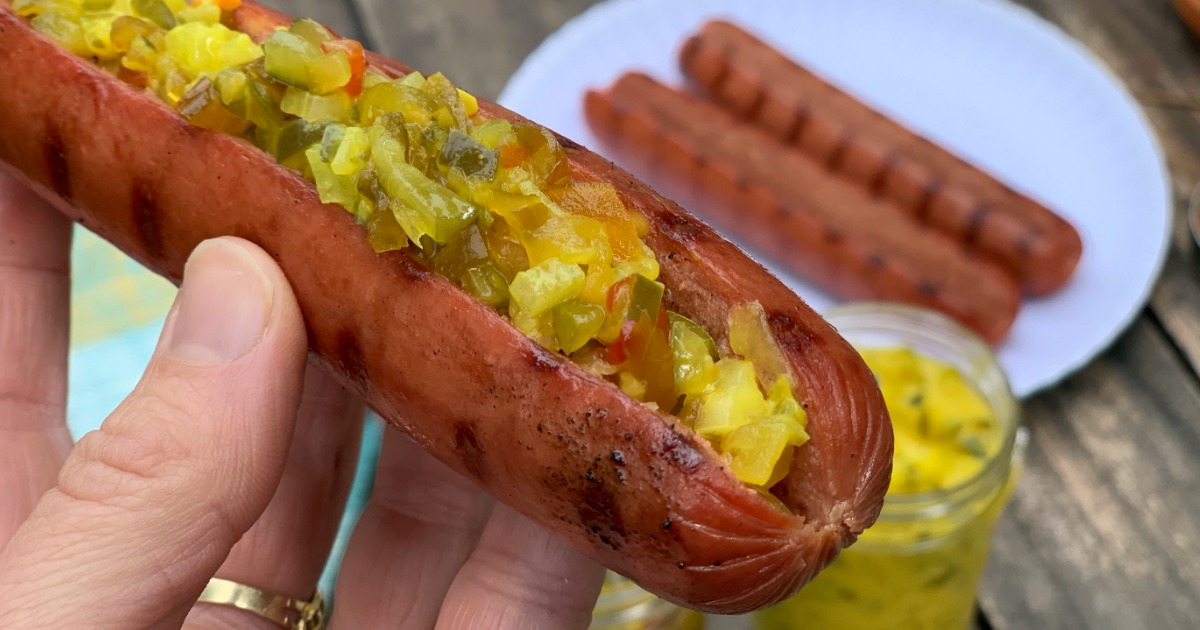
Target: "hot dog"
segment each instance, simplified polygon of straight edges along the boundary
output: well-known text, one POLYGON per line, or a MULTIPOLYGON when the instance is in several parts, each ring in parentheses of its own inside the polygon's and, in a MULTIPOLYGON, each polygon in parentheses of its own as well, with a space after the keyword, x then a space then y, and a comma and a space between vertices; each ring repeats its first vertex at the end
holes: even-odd
POLYGON ((946 237, 917 224, 888 202, 872 199, 864 190, 830 175, 804 155, 794 153, 761 131, 743 124, 718 107, 664 85, 641 73, 624 74, 607 92, 592 91, 586 96, 585 115, 598 137, 663 190, 705 211, 705 216, 786 264, 789 268, 843 298, 899 301, 944 311, 995 344, 1003 339, 1014 320, 1021 300, 1015 284, 1003 271, 986 261, 971 258, 946 237))
MULTIPOLYGON (((188 254, 203 239, 234 234, 257 243, 280 263, 306 319, 312 354, 386 419, 451 467, 605 565, 680 604, 725 614, 767 606, 799 589, 877 517, 889 481, 892 438, 884 403, 864 362, 840 336, 780 282, 679 207, 577 144, 482 100, 466 122, 469 99, 443 80, 408 74, 408 67, 373 55, 356 55, 354 44, 255 5, 222 1, 183 16, 181 2, 137 3, 147 12, 113 24, 112 41, 159 60, 142 71, 144 59, 101 60, 100 65, 64 48, 63 40, 86 51, 107 43, 54 17, 28 19, 43 7, 36 0, 0 1, 0 161, 70 216, 157 272, 178 283, 188 254), (636 399, 637 382, 617 384, 548 348, 536 317, 530 334, 517 327, 518 279, 468 274, 448 277, 439 255, 469 230, 502 240, 500 201, 531 198, 530 207, 576 225, 604 225, 609 238, 633 224, 658 269, 657 278, 611 275, 610 298, 619 302, 629 279, 645 287, 663 286, 647 339, 660 339, 662 323, 707 332, 720 350, 718 365, 751 365, 749 390, 764 415, 743 426, 765 426, 766 419, 806 417, 808 441, 791 452, 784 478, 757 490, 733 475, 739 459, 717 452, 724 443, 703 438, 685 413, 636 399), (285 152, 309 127, 288 118, 285 127, 247 125, 214 100, 234 86, 249 117, 278 115, 273 88, 293 99, 287 107, 336 109, 353 90, 368 98, 367 80, 412 98, 398 104, 415 108, 421 101, 438 108, 381 112, 370 126, 370 173, 356 171, 364 191, 338 189, 328 176, 351 144, 351 124, 285 152), (219 48, 237 56, 253 49, 236 32, 316 56, 280 56, 274 71, 260 56, 231 73, 190 79, 179 72, 171 45, 194 53, 203 64, 219 48), (548 190, 616 190, 622 206, 582 207, 608 222, 588 222, 552 203, 548 190), (382 173, 397 143, 440 143, 442 152, 405 158, 433 160, 423 176, 401 162, 389 176, 382 173), (193 48, 159 29, 194 20, 221 36, 193 48), (502 119, 503 144, 491 149, 461 131, 502 119), (485 300, 489 277, 509 290, 509 315, 485 300), (772 358, 777 376, 769 394, 753 383, 772 358), (348 193, 369 211, 355 215, 328 199, 348 193), (524 196, 480 184, 508 176, 524 196), (310 86, 281 85, 256 74, 277 72, 310 86), (480 198, 448 195, 449 186, 476 187, 480 198), (317 84, 339 75, 340 85, 319 99, 317 84), (735 315, 762 329, 762 337, 748 336, 735 315), (251 141, 288 154, 284 165, 251 141), (401 220, 433 216, 428 225, 399 225, 401 220), (767 359, 740 363, 733 350, 767 359), (452 235, 440 231, 454 221, 463 229, 452 235), (555 180, 558 188, 525 183, 555 180)), ((644 312, 603 349, 629 354, 644 312)), ((713 399, 701 397, 700 420, 722 423, 745 409, 704 415, 713 399)), ((584 272, 563 262, 555 268, 568 276, 584 272)), ((355 117, 368 109, 364 100, 352 108, 355 117)))
POLYGON ((1054 212, 882 114, 782 54, 744 30, 728 22, 713 21, 681 47, 680 62, 683 73, 696 87, 732 112, 866 188, 872 194, 892 200, 922 222, 942 231, 974 254, 993 260, 1015 278, 1024 292, 1038 297, 1060 289, 1072 275, 1083 250, 1078 231, 1054 212))

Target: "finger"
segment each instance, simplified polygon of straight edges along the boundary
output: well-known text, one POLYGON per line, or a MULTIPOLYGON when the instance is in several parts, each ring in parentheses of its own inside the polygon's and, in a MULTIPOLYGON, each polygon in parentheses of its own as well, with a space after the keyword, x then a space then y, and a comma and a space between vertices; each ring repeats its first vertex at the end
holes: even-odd
POLYGON ((443 603, 437 625, 438 630, 467 630, 477 628, 524 630, 586 628, 599 593, 604 573, 602 568, 507 506, 497 505, 475 550, 456 578, 443 603))
POLYGON ((364 628, 433 628, 445 593, 471 552, 490 510, 490 499, 470 481, 456 473, 420 449, 402 433, 393 430, 385 433, 373 492, 349 542, 336 589, 336 603, 331 628, 345 630, 364 628))
POLYGON ((99 428, 83 437, 68 457, 55 488, 49 491, 0 555, 0 615, 6 626, 29 628, 141 628, 177 626, 235 542, 261 514, 277 487, 293 431, 301 389, 306 341, 298 306, 281 272, 263 251, 240 239, 217 239, 198 246, 185 269, 185 280, 150 365, 136 389, 99 428))
POLYGON ((71 443, 65 423, 71 223, 18 181, 0 171, 0 497, 0 548, 5 544, 45 491, 52 486, 71 443))
MULTIPOLYGON (((304 391, 291 448, 280 484, 265 512, 234 547, 216 575, 222 578, 301 600, 311 598, 323 569, 339 525, 356 468, 363 422, 363 404, 318 366, 310 364, 305 377, 304 391)), ((189 614, 188 621, 210 628, 251 628, 278 629, 273 623, 228 607, 199 605, 189 614)))

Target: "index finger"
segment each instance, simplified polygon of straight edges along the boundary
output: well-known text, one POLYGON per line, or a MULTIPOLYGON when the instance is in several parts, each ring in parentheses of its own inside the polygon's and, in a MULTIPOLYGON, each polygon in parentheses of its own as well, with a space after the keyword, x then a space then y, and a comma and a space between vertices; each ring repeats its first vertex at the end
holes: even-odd
POLYGON ((0 504, 0 548, 4 545, 44 492, 52 486, 71 443, 65 423, 67 360, 69 337, 69 311, 71 222, 19 181, 0 169, 0 494, 6 498, 0 504))

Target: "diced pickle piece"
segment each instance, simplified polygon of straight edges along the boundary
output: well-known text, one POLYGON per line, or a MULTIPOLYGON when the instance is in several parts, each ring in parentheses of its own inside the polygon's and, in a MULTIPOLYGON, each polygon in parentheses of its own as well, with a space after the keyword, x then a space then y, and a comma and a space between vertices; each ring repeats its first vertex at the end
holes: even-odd
POLYGON ((272 78, 288 85, 303 88, 307 86, 307 61, 319 54, 319 49, 312 43, 300 36, 286 31, 275 31, 263 44, 265 56, 265 70, 272 78))
POLYGON ((195 6, 189 7, 179 12, 178 18, 181 22, 188 23, 199 23, 209 25, 213 25, 219 23, 221 18, 221 10, 219 6, 208 4, 200 4, 195 6))
POLYGON ((339 175, 350 175, 358 172, 364 167, 370 147, 367 131, 359 127, 347 127, 330 164, 332 170, 339 175))
POLYGON ((367 222, 368 239, 374 250, 378 253, 403 249, 408 245, 407 235, 396 221, 394 215, 385 208, 373 212, 367 222))
POLYGON ((484 146, 490 149, 497 149, 503 144, 516 141, 516 136, 512 125, 509 121, 497 118, 488 121, 475 127, 471 132, 471 136, 484 146))
POLYGON ((276 158, 283 165, 296 170, 303 170, 307 163, 306 151, 310 147, 321 142, 323 138, 326 124, 310 122, 301 118, 292 120, 284 123, 279 132, 276 145, 276 158))
POLYGON ((590 217, 601 221, 605 227, 614 258, 619 262, 645 255, 646 251, 640 239, 639 231, 644 232, 645 218, 627 209, 612 184, 601 182, 576 182, 569 185, 553 188, 546 192, 565 210, 573 214, 590 217))
POLYGON ((631 373, 646 385, 645 401, 657 404, 660 409, 671 412, 679 399, 674 385, 673 360, 669 340, 669 325, 665 308, 653 319, 642 311, 635 319, 627 320, 617 341, 609 346, 608 360, 619 366, 622 371, 631 373))
POLYGON ((125 52, 129 51, 135 39, 139 37, 146 37, 158 30, 157 26, 145 20, 131 16, 120 16, 113 21, 110 32, 110 43, 117 52, 125 52))
POLYGON ((213 80, 222 103, 228 106, 237 103, 244 103, 246 98, 247 84, 248 79, 244 71, 231 68, 217 73, 213 80))
POLYGON ((353 213, 357 210, 359 195, 352 175, 339 175, 334 173, 328 162, 322 159, 320 146, 314 145, 307 149, 305 154, 316 184, 320 198, 323 203, 331 203, 340 205, 348 211, 353 213))
POLYGON ((178 104, 179 113, 192 124, 196 126, 232 135, 239 135, 248 129, 249 122, 228 109, 221 101, 218 91, 211 80, 206 77, 199 80, 183 97, 178 104))
POLYGON ((570 300, 555 307, 553 311, 553 318, 556 336, 559 344, 563 351, 569 354, 581 348, 596 335, 604 319, 604 309, 597 305, 583 303, 577 300, 570 300))
POLYGON ((502 308, 510 299, 509 283, 493 262, 489 261, 478 267, 469 269, 463 279, 463 287, 468 293, 495 308, 502 308))
POLYGON ((550 259, 518 274, 509 286, 511 301, 510 310, 515 318, 519 315, 527 317, 536 317, 558 305, 577 296, 582 287, 585 274, 578 265, 550 259))
POLYGON ((294 115, 312 122, 348 122, 354 117, 354 106, 353 99, 345 92, 341 90, 322 95, 318 95, 296 87, 288 87, 280 104, 280 109, 285 113, 294 115))
POLYGON ((291 33, 299 36, 311 43, 318 46, 323 43, 334 39, 332 32, 324 26, 314 20, 307 18, 301 18, 293 21, 288 30, 291 33))
POLYGON ((371 158, 375 165, 379 182, 392 202, 391 206, 397 221, 411 240, 419 245, 422 236, 430 235, 436 243, 445 243, 473 221, 476 215, 476 208, 470 203, 458 198, 448 189, 429 179, 419 170, 405 161, 403 144, 387 132, 380 119, 370 130, 371 158))
POLYGON ((714 341, 698 324, 678 314, 669 313, 670 329, 670 342, 674 363, 674 374, 676 389, 680 394, 689 395, 698 394, 716 379, 719 372, 716 367, 717 349, 714 341))
POLYGON ((348 54, 340 49, 326 54, 319 44, 293 32, 276 30, 262 45, 266 55, 266 71, 272 78, 288 85, 320 95, 325 94, 346 86, 351 79, 352 71, 348 54))
POLYGON ((486 237, 489 254, 502 274, 510 281, 520 272, 528 269, 530 265, 527 254, 505 220, 501 218, 494 218, 493 224, 487 233, 486 237))
POLYGON ((319 55, 307 62, 307 89, 316 94, 326 94, 349 85, 353 72, 348 54, 342 50, 335 50, 329 53, 319 55))
POLYGON ((451 168, 456 169, 466 177, 474 177, 489 181, 495 178, 498 166, 498 155, 496 151, 489 149, 479 142, 460 130, 455 129, 450 132, 439 156, 439 163, 451 168))
POLYGON ((354 40, 344 39, 336 39, 322 44, 322 50, 328 54, 337 51, 343 51, 347 56, 351 74, 350 79, 344 88, 351 96, 358 97, 363 89, 363 81, 366 70, 366 61, 365 52, 362 44, 354 40))
POLYGON ((556 258, 571 263, 608 265, 611 258, 611 252, 605 238, 603 225, 594 219, 565 213, 552 211, 547 219, 524 233, 521 239, 531 262, 535 264, 547 259, 556 258))
POLYGON ((459 91, 441 72, 428 76, 421 88, 424 92, 434 97, 445 110, 447 116, 438 121, 444 126, 463 130, 467 128, 467 118, 466 109, 459 95, 459 91))
POLYGON ((140 16, 166 30, 172 29, 176 26, 177 22, 174 14, 168 6, 161 0, 132 0, 131 5, 134 11, 140 16))
POLYGON ((729 313, 729 342, 732 350, 754 364, 762 383, 772 383, 780 375, 790 375, 784 354, 775 341, 762 306, 757 302, 750 302, 734 306, 729 313))
POLYGON ((209 25, 196 23, 178 25, 165 33, 166 51, 189 76, 194 78, 203 75, 214 75, 224 69, 245 64, 263 55, 263 50, 245 34, 233 31, 221 24, 209 25))
POLYGON ((528 170, 535 184, 542 188, 552 188, 570 183, 570 168, 560 144, 550 131, 536 126, 520 124, 514 126, 517 138, 526 156, 522 166, 528 170))
POLYGON ((430 261, 433 267, 441 274, 451 279, 458 280, 465 276, 470 269, 480 266, 489 261, 488 250, 482 233, 477 225, 472 224, 451 239, 447 243, 432 254, 430 261))
POLYGON ((739 427, 749 424, 755 419, 769 414, 769 407, 757 383, 753 364, 748 361, 728 358, 718 362, 719 375, 713 386, 712 391, 703 397, 692 427, 701 435, 709 439, 723 437, 739 427))
POLYGON ((780 480, 786 472, 786 468, 777 471, 777 463, 781 462, 785 452, 796 446, 802 445, 808 438, 803 428, 793 421, 772 420, 741 426, 731 432, 721 440, 720 445, 722 450, 732 455, 731 470, 737 478, 748 484, 765 487, 769 487, 780 480))

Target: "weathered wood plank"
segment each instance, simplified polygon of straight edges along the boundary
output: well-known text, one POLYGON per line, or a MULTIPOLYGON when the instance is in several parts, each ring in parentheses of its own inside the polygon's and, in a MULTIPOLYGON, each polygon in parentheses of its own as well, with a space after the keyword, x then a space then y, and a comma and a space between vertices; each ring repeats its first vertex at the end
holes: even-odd
POLYGON ((1089 628, 1138 629, 1193 628, 1200 617, 1200 527, 1195 516, 1200 510, 1200 460, 1193 455, 1200 449, 1200 386, 1182 364, 1162 331, 1144 317, 1108 354, 1062 386, 1029 402, 1025 413, 1032 435, 1026 473, 1010 508, 998 529, 995 548, 981 600, 994 628, 1089 628))
POLYGON ((353 0, 365 23, 368 35, 377 50, 427 72, 442 71, 463 88, 493 100, 527 54, 550 33, 570 17, 592 4, 592 0, 572 0, 527 2, 523 0, 443 0, 436 2, 421 0, 353 0))

